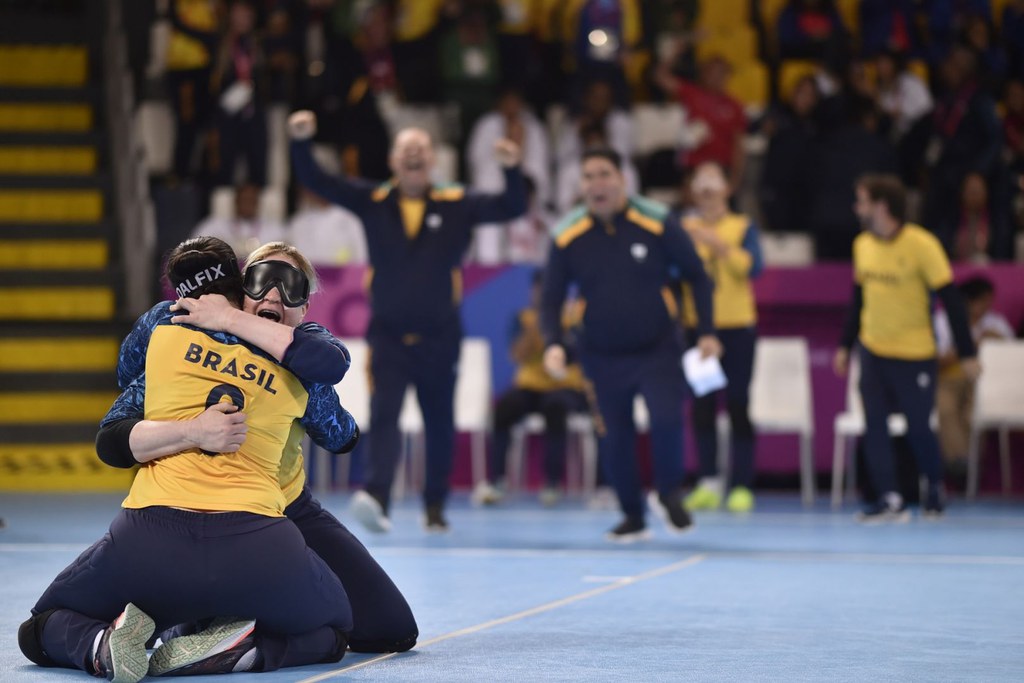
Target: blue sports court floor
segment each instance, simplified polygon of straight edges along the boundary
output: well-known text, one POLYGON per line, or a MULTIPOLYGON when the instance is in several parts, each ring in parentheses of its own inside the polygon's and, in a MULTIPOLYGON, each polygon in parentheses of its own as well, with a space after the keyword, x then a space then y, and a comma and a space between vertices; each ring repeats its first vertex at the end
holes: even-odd
MULTIPOLYGON (((547 511, 527 497, 497 509, 472 509, 464 496, 454 498, 450 513, 453 532, 441 538, 420 532, 418 506, 409 498, 394 511, 395 532, 386 537, 361 536, 409 599, 420 625, 421 641, 415 651, 395 656, 348 655, 337 664, 215 679, 252 683, 362 681, 1024 681, 1024 506, 1020 502, 954 503, 944 521, 866 528, 852 522, 852 508, 832 514, 821 501, 816 511, 804 512, 795 498, 761 496, 757 512, 745 518, 716 513, 697 516, 697 530, 684 537, 670 536, 658 525, 654 541, 622 548, 605 543, 601 534, 618 519, 615 512, 589 510, 578 500, 547 511)), ((0 681, 88 681, 84 672, 36 668, 23 659, 16 645, 16 628, 46 585, 76 554, 104 532, 121 497, 109 495, 30 496, 4 494, 0 510, 8 525, 0 534, 0 681)), ((325 505, 348 524, 346 495, 324 496, 325 505)))

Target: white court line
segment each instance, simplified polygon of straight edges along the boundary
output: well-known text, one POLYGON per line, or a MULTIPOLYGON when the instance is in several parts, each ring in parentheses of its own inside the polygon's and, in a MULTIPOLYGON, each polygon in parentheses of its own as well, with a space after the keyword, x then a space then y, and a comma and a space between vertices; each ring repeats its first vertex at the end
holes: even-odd
MULTIPOLYGON (((559 608, 580 601, 584 600, 630 585, 678 571, 695 565, 703 561, 708 556, 701 554, 669 565, 636 575, 623 577, 613 583, 602 586, 493 620, 451 632, 416 644, 417 650, 448 640, 472 634, 559 608)), ((314 683, 336 677, 348 672, 391 658, 402 653, 388 653, 356 664, 301 680, 297 683, 314 683)))

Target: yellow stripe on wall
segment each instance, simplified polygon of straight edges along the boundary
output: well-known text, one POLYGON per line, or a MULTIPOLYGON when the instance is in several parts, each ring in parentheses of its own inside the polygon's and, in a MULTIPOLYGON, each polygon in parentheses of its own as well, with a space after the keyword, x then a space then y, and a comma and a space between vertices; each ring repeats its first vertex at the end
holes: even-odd
POLYGON ((102 193, 96 190, 0 190, 0 221, 13 222, 95 222, 103 217, 103 200, 102 193))
POLYGON ((89 392, 55 391, 53 392, 0 392, 0 424, 51 424, 93 422, 98 423, 105 415, 119 394, 111 391, 89 392))
POLYGON ((63 86, 67 87, 80 86, 86 84, 88 60, 87 49, 83 46, 63 45, 0 45, 0 85, 13 86, 63 86))
POLYGON ((108 320, 113 318, 115 306, 114 292, 109 287, 0 287, 0 320, 108 320))
POLYGON ((13 338, 9 337, 0 339, 0 372, 46 372, 50 371, 81 372, 114 370, 118 360, 119 344, 118 339, 101 337, 91 338, 13 338))
POLYGON ((127 491, 138 468, 119 469, 107 466, 98 459, 93 442, 78 444, 0 444, 0 490, 29 492, 48 491, 99 492, 127 491))
POLYGON ((95 148, 80 146, 78 147, 0 147, 0 173, 29 175, 33 174, 86 175, 95 173, 97 165, 97 154, 95 148))
POLYGON ((0 269, 32 269, 36 270, 57 269, 103 269, 108 263, 108 246, 105 240, 96 240, 0 240, 0 269))
POLYGON ((0 131, 43 131, 82 132, 90 130, 93 126, 92 106, 85 104, 42 104, 2 103, 0 107, 0 131))

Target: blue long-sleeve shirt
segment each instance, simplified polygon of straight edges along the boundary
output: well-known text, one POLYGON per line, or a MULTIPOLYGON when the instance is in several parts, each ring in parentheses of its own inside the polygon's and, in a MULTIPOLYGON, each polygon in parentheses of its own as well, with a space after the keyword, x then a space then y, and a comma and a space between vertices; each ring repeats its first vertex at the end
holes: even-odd
POLYGON ((561 312, 569 284, 575 282, 585 303, 581 344, 586 348, 602 352, 631 352, 653 347, 676 323, 673 318, 675 302, 672 285, 674 279, 682 278, 691 285, 699 319, 698 334, 712 334, 712 284, 689 236, 679 228, 679 217, 660 204, 638 197, 631 197, 624 211, 615 215, 611 223, 605 223, 578 207, 556 226, 546 271, 542 304, 542 329, 547 344, 562 343, 561 312))
POLYGON ((434 186, 427 193, 422 227, 412 240, 406 235, 399 204, 399 192, 391 183, 377 184, 357 179, 334 177, 324 172, 313 159, 311 142, 294 140, 290 146, 296 181, 318 195, 355 213, 363 222, 373 274, 370 290, 373 320, 370 325, 396 335, 430 333, 458 324, 458 299, 452 277, 471 241, 473 226, 483 223, 508 221, 525 213, 527 209, 527 193, 524 179, 519 167, 505 169, 505 191, 499 195, 469 192, 458 186, 434 186))

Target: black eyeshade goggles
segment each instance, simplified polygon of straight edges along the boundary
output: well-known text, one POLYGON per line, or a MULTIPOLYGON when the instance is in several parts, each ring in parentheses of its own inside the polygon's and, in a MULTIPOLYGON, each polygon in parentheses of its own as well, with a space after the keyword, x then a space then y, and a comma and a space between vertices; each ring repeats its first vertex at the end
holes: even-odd
POLYGON ((267 260, 246 266, 243 288, 246 295, 255 300, 263 300, 272 288, 277 288, 281 296, 284 305, 291 308, 300 307, 308 302, 310 291, 309 279, 302 271, 283 261, 267 260))

